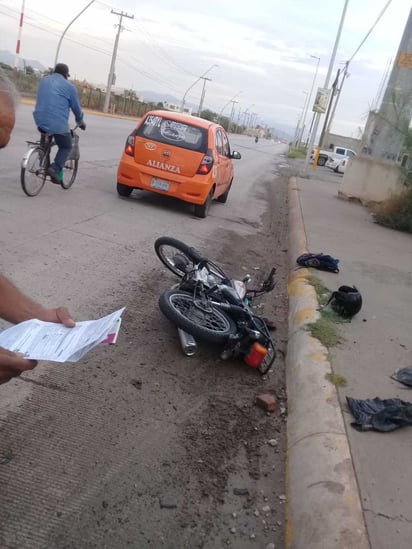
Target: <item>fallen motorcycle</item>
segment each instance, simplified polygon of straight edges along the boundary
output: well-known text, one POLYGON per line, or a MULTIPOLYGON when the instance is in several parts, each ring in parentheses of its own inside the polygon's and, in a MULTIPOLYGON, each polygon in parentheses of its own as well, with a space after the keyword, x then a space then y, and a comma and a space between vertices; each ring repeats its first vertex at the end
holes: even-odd
POLYGON ((250 366, 259 370, 262 374, 266 374, 276 358, 276 348, 266 321, 252 310, 252 300, 272 290, 275 286, 274 275, 274 267, 259 289, 254 290, 246 288, 251 279, 248 274, 243 280, 234 280, 227 276, 222 269, 195 249, 176 239, 169 237, 160 237, 155 242, 155 252, 164 265, 179 278, 179 282, 173 288, 166 291, 159 297, 159 306, 162 312, 178 329, 183 351, 188 355, 192 355, 196 350, 197 340, 222 346, 221 358, 240 357, 250 366))

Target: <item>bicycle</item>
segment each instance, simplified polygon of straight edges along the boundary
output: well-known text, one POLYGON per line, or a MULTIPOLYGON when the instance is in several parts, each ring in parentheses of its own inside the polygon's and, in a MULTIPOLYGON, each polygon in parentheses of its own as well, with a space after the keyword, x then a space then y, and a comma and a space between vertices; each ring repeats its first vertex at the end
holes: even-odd
MULTIPOLYGON (((51 149, 56 145, 53 134, 41 133, 41 138, 37 141, 25 141, 30 147, 23 157, 21 164, 21 173, 20 178, 22 189, 26 195, 32 197, 38 195, 42 189, 47 179, 51 179, 47 172, 50 165, 50 157, 51 149)), ((75 131, 77 127, 76 125, 70 132, 72 136, 72 149, 63 169, 59 174, 60 184, 63 189, 68 190, 73 184, 77 175, 79 159, 79 136, 75 131)))

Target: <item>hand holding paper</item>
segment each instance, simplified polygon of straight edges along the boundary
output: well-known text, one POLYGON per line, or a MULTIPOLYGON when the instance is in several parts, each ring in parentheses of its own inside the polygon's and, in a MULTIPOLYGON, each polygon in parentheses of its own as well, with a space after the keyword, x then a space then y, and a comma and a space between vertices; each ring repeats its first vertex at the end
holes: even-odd
POLYGON ((16 325, 0 333, 0 346, 14 352, 22 353, 26 359, 55 361, 56 362, 76 362, 90 350, 101 343, 114 343, 120 326, 121 316, 126 307, 97 320, 77 322, 75 327, 69 328, 59 324, 37 320, 29 320, 16 325))

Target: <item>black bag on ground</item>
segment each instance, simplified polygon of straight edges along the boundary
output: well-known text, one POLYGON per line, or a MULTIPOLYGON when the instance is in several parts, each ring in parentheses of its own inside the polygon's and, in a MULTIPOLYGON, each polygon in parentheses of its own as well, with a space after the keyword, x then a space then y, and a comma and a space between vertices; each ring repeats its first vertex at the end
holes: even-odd
POLYGON ((329 255, 321 253, 316 254, 310 253, 306 253, 299 256, 296 261, 300 266, 307 267, 311 267, 330 272, 339 273, 338 263, 339 265, 339 259, 336 259, 329 255))
POLYGON ((383 432, 389 432, 404 426, 412 425, 412 403, 396 399, 381 399, 377 397, 373 399, 358 400, 346 396, 347 404, 356 421, 350 424, 359 431, 364 431, 373 430, 383 432))

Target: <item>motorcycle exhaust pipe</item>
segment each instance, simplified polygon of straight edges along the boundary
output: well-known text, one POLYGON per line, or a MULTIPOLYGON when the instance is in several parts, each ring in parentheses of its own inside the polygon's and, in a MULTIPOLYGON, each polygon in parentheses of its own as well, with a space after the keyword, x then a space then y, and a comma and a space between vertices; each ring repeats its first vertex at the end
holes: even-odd
POLYGON ((178 328, 178 331, 181 347, 183 351, 186 356, 192 356, 196 353, 197 349, 197 345, 196 341, 192 335, 186 332, 180 328, 178 328))

